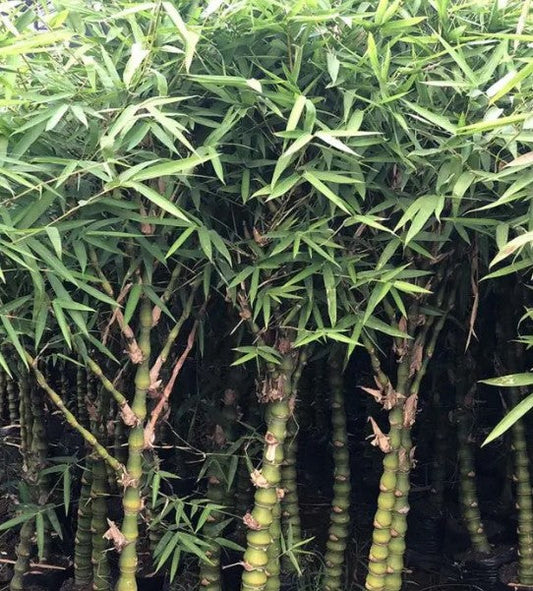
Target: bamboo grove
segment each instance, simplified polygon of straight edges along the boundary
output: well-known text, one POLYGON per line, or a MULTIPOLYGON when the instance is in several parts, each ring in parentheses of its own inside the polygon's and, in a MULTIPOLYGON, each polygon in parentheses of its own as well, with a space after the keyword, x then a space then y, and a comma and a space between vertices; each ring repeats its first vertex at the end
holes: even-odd
POLYGON ((294 589, 400 591, 424 527, 434 556, 441 553, 438 530, 453 505, 467 543, 460 557, 464 579, 533 587, 533 515, 528 446, 531 322, 533 118, 533 10, 529 1, 381 0, 377 2, 306 0, 290 3, 262 0, 145 2, 57 0, 28 3, 16 0, 0 5, 0 408, 3 442, 1 545, 11 539, 9 590, 27 590, 36 567, 67 560, 65 590, 136 591, 143 580, 166 581, 176 589, 267 591, 294 589), (496 483, 489 501, 518 524, 508 549, 492 536, 481 472, 491 450, 496 483), (314 520, 308 505, 320 497, 323 515, 314 520), (485 448, 480 445, 507 412, 485 448))

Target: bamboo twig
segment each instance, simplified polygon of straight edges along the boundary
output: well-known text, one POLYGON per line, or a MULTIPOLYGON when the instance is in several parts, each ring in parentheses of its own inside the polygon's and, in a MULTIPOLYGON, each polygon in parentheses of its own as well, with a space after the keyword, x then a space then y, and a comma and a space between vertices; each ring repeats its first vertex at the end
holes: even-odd
POLYGON ((200 321, 196 320, 188 336, 186 348, 176 361, 171 376, 164 389, 156 406, 152 411, 150 419, 144 430, 144 437, 145 447, 151 447, 153 442, 154 436, 155 426, 160 415, 164 407, 167 403, 177 378, 193 346, 199 322, 200 321))
POLYGON ((44 376, 37 366, 37 360, 32 357, 26 352, 26 358, 34 373, 39 386, 45 391, 50 399, 61 412, 67 421, 83 438, 108 465, 115 471, 122 474, 126 474, 126 469, 124 465, 111 455, 107 450, 97 439, 91 432, 83 427, 72 413, 67 408, 59 394, 49 385, 44 376))
MULTIPOLYGON (((35 568, 53 570, 57 570, 64 571, 70 568, 71 564, 65 567, 63 566, 40 563, 30 562, 30 568, 35 568)), ((15 564, 17 561, 10 559, 0 558, 0 563, 5 564, 15 564)))

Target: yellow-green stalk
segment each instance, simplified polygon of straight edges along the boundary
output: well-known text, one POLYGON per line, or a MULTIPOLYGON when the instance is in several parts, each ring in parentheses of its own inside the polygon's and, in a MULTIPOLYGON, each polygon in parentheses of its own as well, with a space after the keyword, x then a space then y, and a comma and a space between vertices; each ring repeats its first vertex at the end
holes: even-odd
POLYGON ((368 571, 365 586, 368 591, 381 591, 386 590, 388 569, 389 547, 392 536, 393 512, 396 500, 395 494, 398 484, 398 472, 400 461, 400 451, 402 438, 404 394, 408 375, 408 357, 404 357, 398 368, 398 384, 396 392, 388 377, 383 371, 373 344, 368 338, 363 337, 363 342, 370 356, 372 368, 384 400, 388 397, 389 419, 390 428, 388 438, 381 443, 376 436, 376 443, 385 454, 383 461, 383 471, 380 480, 377 508, 374 519, 374 527, 369 555, 368 571))
POLYGON ((124 474, 125 470, 123 465, 115 458, 110 453, 94 435, 82 425, 72 413, 68 409, 65 403, 61 397, 49 384, 42 373, 38 368, 34 359, 26 352, 26 358, 31 367, 34 374, 39 385, 46 393, 50 399, 61 412, 68 424, 80 434, 88 445, 90 445, 99 456, 114 470, 120 474, 124 474))
POLYGON ((254 507, 251 513, 245 516, 245 521, 248 527, 246 551, 244 555, 244 571, 242 579, 242 591, 260 591, 264 589, 270 574, 272 588, 279 585, 279 556, 268 556, 268 549, 272 542, 270 527, 274 521, 279 503, 278 491, 281 481, 281 465, 283 461, 283 446, 286 435, 287 422, 291 414, 291 379, 294 368, 294 357, 288 340, 283 339, 279 349, 285 352, 280 365, 270 369, 264 379, 263 384, 262 398, 268 404, 267 413, 267 429, 263 454, 263 465, 261 470, 252 474, 252 479, 256 487, 254 498, 254 507))
POLYGON ((123 497, 123 504, 124 516, 121 529, 126 544, 122 549, 119 560, 119 568, 120 572, 115 591, 137 591, 136 575, 138 558, 136 546, 139 532, 138 523, 139 516, 142 506, 141 492, 142 466, 142 454, 144 446, 144 432, 143 423, 146 417, 147 392, 150 386, 150 361, 151 345, 150 340, 152 324, 152 309, 148 300, 143 297, 140 307, 140 327, 138 345, 142 354, 142 361, 138 366, 135 378, 135 394, 131 408, 139 421, 138 425, 131 428, 128 440, 127 480, 123 497))
POLYGON ((326 567, 324 585, 325 591, 338 591, 343 588, 342 579, 344 569, 345 553, 350 523, 350 502, 351 488, 346 413, 345 413, 342 370, 342 364, 338 354, 332 354, 329 363, 329 381, 330 391, 334 474, 333 495, 325 558, 326 567))
MULTIPOLYGON (((410 509, 408 499, 410 488, 410 474, 412 463, 412 452, 411 429, 415 421, 420 386, 434 353, 437 341, 452 305, 455 291, 453 288, 448 295, 447 308, 435 324, 435 317, 426 317, 422 327, 413 343, 406 348, 405 361, 400 364, 398 369, 397 386, 399 392, 408 392, 408 396, 401 405, 403 414, 401 427, 400 446, 398 454, 398 469, 394 494, 395 500, 391 526, 391 540, 389 541, 385 585, 387 591, 400 591, 402 584, 402 577, 406 544, 405 537, 407 530, 407 516, 410 509)), ((413 334, 419 318, 416 305, 410 318, 410 329, 413 334)), ((442 305, 446 287, 443 283, 439 293, 437 303, 439 307, 442 305)))

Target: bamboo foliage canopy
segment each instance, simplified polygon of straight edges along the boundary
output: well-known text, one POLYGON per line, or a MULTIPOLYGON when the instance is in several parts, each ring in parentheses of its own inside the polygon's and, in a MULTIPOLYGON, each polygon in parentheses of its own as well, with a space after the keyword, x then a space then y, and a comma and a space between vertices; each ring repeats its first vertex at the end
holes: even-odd
MULTIPOLYGON (((311 345, 342 343, 346 362, 359 346, 370 352, 379 390, 368 389, 390 411, 391 383, 379 360, 379 351, 393 349, 410 373, 406 395, 416 396, 442 326, 451 314, 468 319, 467 342, 475 337, 479 283, 510 275, 527 286, 532 268, 533 60, 530 3, 513 1, 383 0, 376 2, 305 0, 290 3, 267 0, 146 2, 57 0, 30 3, 14 0, 0 5, 0 365, 9 376, 20 363, 45 381, 40 369, 48 359, 65 358, 87 367, 119 407, 130 434, 129 448, 151 449, 159 419, 189 352, 202 356, 219 309, 224 305, 235 315, 234 333, 249 335, 237 343, 237 364, 250 364, 272 377, 291 358, 280 342, 302 352, 311 345), (136 366, 134 398, 117 383, 122 367, 136 366), (173 348, 184 327, 189 330, 185 356, 180 359, 173 348), (157 412, 146 412, 146 401, 163 391, 157 412)), ((57 392, 44 390, 120 478, 125 490, 140 495, 135 453, 125 463, 114 457, 63 403, 57 392)))

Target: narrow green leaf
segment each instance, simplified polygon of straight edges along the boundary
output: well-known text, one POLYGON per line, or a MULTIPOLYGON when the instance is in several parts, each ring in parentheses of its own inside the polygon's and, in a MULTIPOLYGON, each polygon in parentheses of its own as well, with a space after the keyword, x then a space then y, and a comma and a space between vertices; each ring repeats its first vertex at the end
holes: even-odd
POLYGON ((515 424, 518 421, 528 412, 533 408, 533 393, 531 393, 508 413, 494 428, 486 438, 482 445, 483 446, 493 441, 499 437, 515 424))
POLYGON ((503 376, 484 380, 480 380, 480 382, 489 385, 503 387, 521 387, 526 386, 533 385, 533 371, 528 373, 522 373, 510 374, 503 376))
POLYGON ((346 213, 351 214, 350 210, 348 208, 346 203, 339 197, 326 185, 316 177, 313 173, 309 171, 305 171, 302 176, 321 193, 328 199, 337 207, 346 213))
POLYGON ((184 213, 171 201, 166 198, 150 187, 139 182, 133 182, 129 182, 124 184, 125 187, 134 189, 140 193, 161 209, 169 213, 175 217, 184 221, 190 221, 184 213))

